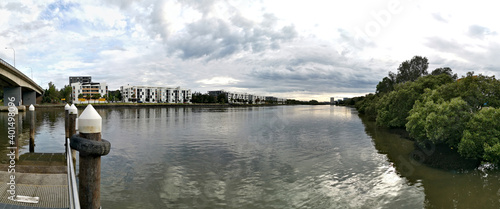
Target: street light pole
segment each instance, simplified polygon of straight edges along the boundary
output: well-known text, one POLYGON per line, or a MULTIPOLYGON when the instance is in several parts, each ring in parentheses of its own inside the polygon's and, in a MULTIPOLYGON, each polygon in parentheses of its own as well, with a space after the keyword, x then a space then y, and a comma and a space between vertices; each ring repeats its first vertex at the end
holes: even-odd
POLYGON ((15 66, 15 51, 13 47, 5 47, 5 49, 12 49, 14 54, 14 68, 15 66))

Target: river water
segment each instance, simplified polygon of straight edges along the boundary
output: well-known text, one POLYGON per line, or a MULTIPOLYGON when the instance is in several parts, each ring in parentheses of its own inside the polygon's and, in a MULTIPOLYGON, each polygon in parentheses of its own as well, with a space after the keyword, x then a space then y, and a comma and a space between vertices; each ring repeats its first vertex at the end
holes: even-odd
MULTIPOLYGON (((428 167, 410 159, 410 153, 414 152, 413 142, 378 127, 373 123, 360 118, 353 108, 333 106, 275 106, 269 107, 207 108, 137 108, 97 109, 103 119, 102 136, 113 144, 111 152, 102 158, 101 201, 103 208, 335 208, 500 208, 500 172, 496 170, 474 169, 470 170, 448 171, 428 167)), ((35 152, 64 152, 64 122, 62 110, 38 109, 35 152)), ((7 113, 0 113, 1 133, 0 153, 5 156, 8 139, 6 131, 7 113)), ((26 120, 23 125, 21 154, 28 152, 28 126, 26 120)), ((21 117, 26 119, 26 113, 21 113, 21 117)))

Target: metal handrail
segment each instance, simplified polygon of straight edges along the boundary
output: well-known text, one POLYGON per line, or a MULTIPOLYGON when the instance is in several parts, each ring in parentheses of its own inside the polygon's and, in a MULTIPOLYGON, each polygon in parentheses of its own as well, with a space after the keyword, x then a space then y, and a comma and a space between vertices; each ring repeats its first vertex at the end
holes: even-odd
POLYGON ((76 178, 72 157, 72 151, 70 147, 70 141, 68 137, 66 140, 66 148, 67 168, 68 188, 69 197, 70 209, 80 209, 80 203, 78 195, 78 190, 76 182, 76 178))

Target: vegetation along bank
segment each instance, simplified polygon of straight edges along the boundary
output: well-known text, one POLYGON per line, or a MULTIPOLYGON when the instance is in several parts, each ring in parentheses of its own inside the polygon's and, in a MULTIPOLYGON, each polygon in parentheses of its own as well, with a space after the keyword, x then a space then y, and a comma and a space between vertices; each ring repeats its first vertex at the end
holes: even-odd
POLYGON ((456 152, 465 159, 475 159, 483 163, 487 162, 500 165, 500 81, 493 76, 477 75, 473 72, 469 72, 460 78, 449 68, 437 68, 429 74, 427 70, 429 61, 425 57, 415 56, 411 60, 402 62, 395 73, 391 72, 377 85, 375 94, 369 94, 365 96, 353 98, 345 103, 355 106, 359 113, 375 121, 378 126, 393 128, 404 128, 420 147, 432 145, 436 147, 447 147, 450 151, 456 152))

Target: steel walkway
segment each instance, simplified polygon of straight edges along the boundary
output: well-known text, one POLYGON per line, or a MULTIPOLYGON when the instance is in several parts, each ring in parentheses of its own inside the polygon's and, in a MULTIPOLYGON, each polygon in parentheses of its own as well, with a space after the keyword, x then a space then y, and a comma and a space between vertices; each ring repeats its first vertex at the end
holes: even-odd
MULTIPOLYGON (((17 167, 24 172, 19 172, 16 167, 15 180, 15 189, 16 195, 20 195, 35 199, 38 197, 37 203, 29 203, 22 201, 13 201, 7 198, 10 196, 8 190, 10 185, 8 183, 11 175, 6 168, 0 171, 0 197, 0 209, 14 208, 19 209, 61 208, 80 209, 78 197, 75 173, 71 154, 71 150, 68 145, 66 153, 30 153, 24 157, 25 161, 21 161, 24 156, 20 156, 20 165, 17 167), (61 162, 57 163, 56 161, 63 161, 66 172, 61 172, 61 162)), ((69 138, 66 143, 69 144, 69 138)))

